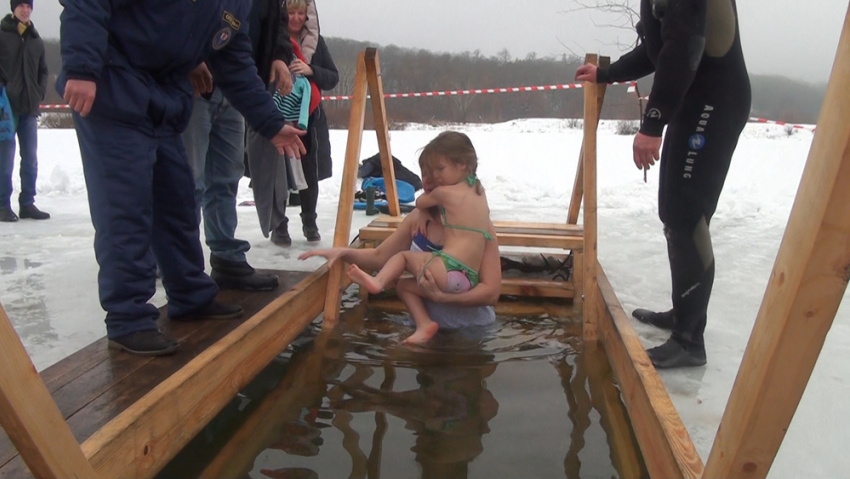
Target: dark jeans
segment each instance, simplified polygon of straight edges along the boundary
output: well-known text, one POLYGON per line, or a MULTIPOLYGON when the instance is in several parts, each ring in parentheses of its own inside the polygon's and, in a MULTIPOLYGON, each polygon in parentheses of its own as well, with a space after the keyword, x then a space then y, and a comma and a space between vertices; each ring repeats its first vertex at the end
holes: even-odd
MULTIPOLYGON (((18 199, 20 207, 34 204, 34 198, 36 194, 37 166, 37 116, 23 115, 17 117, 17 137, 20 143, 21 165, 20 163, 21 192, 18 199)), ((16 141, 12 139, 7 141, 0 141, 0 207, 9 207, 12 190, 12 178, 16 148, 16 141)))
POLYGON ((215 88, 209 101, 201 97, 196 98, 190 123, 182 136, 190 165, 194 176, 196 206, 202 210, 204 229, 206 242, 213 254, 222 259, 237 262, 245 261, 251 243, 235 238, 237 223, 236 198, 239 183, 244 171, 244 121, 241 115, 223 96, 220 89, 215 88))

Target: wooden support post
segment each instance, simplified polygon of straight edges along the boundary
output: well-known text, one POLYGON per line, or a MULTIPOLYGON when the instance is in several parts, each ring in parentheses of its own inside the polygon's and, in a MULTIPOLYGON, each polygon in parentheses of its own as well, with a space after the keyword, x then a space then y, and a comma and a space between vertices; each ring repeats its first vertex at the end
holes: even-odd
MULTIPOLYGON (((598 315, 596 306, 598 302, 597 275, 598 268, 597 259, 597 173, 596 164, 597 132, 600 110, 598 106, 599 98, 597 91, 599 86, 595 83, 585 82, 584 122, 583 127, 584 134, 582 159, 584 166, 583 178, 584 190, 584 216, 583 220, 584 230, 584 290, 583 327, 583 340, 587 343, 597 341, 597 327, 598 315)), ((597 56, 593 54, 587 54, 586 63, 597 64, 597 56)))
POLYGON ((86 458, 45 385, 35 368, 4 310, 0 305, 0 377, 0 423, 32 473, 37 478, 96 478, 96 473, 86 458))
POLYGON ((400 216, 400 210, 391 151, 385 103, 381 77, 381 72, 377 49, 368 47, 365 52, 365 64, 374 121, 386 190, 389 212, 390 216, 400 216))
POLYGON ((850 268, 850 149, 850 112, 846 105, 847 93, 850 89, 850 10, 848 10, 819 121, 797 195, 755 324, 705 469, 704 477, 766 478, 799 403, 846 289, 850 268))
MULTIPOLYGON (((365 60, 365 53, 359 53, 357 62, 353 97, 351 107, 343 177, 341 183, 338 209, 333 242, 333 247, 343 247, 348 246, 353 212, 353 206, 357 172, 359 161, 365 116, 367 87, 365 60)), ((339 262, 330 269, 327 292, 323 316, 323 328, 331 328, 335 326, 339 316, 342 280, 344 275, 343 262, 339 262)))
MULTIPOLYGON (((583 194, 583 186, 584 141, 583 141, 577 168, 573 190, 568 212, 567 224, 577 225, 583 194)), ((605 95, 607 88, 607 84, 598 84, 596 88, 597 90, 597 102, 598 114, 596 118, 597 126, 600 119, 605 95)), ((607 68, 610 64, 610 57, 599 57, 599 68, 607 68)))

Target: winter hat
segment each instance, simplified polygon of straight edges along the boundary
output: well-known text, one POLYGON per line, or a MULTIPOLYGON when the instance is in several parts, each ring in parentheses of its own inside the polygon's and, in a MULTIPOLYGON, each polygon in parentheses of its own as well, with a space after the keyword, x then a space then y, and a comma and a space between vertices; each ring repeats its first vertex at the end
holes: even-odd
POLYGON ((11 5, 11 10, 14 11, 17 7, 18 6, 22 4, 27 4, 32 8, 34 7, 33 2, 35 0, 12 0, 10 1, 11 5))

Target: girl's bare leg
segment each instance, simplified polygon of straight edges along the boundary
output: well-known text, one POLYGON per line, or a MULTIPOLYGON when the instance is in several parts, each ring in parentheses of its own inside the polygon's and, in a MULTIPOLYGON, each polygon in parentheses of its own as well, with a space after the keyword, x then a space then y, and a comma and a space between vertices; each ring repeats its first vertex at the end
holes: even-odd
POLYGON ((419 289, 416 280, 408 279, 403 279, 398 282, 396 288, 396 293, 403 302, 410 313, 416 325, 416 331, 410 336, 403 341, 403 344, 421 344, 426 342, 432 338, 438 331, 439 325, 431 320, 425 307, 423 299, 417 294, 419 289))
POLYGON ((378 294, 389 285, 393 284, 407 268, 408 271, 415 272, 431 257, 431 253, 422 253, 405 251, 392 256, 381 269, 377 275, 373 277, 354 264, 349 265, 347 274, 351 279, 362 287, 365 287, 371 294, 378 294))

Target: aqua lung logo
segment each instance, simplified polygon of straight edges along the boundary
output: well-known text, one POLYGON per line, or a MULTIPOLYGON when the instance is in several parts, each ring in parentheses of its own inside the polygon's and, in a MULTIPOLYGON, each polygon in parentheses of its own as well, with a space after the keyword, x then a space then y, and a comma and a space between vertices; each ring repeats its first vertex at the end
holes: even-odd
POLYGON ((701 150, 705 145, 705 137, 700 134, 695 134, 690 137, 688 143, 691 150, 701 150))
POLYGON ((705 130, 711 117, 711 113, 715 108, 709 105, 705 105, 694 133, 688 140, 688 145, 689 149, 685 163, 683 179, 692 179, 693 172, 699 153, 705 146, 707 141, 704 135, 702 134, 705 130))
POLYGON ((232 37, 232 32, 230 28, 222 28, 214 37, 212 42, 212 46, 214 50, 218 50, 222 48, 229 43, 232 37))

